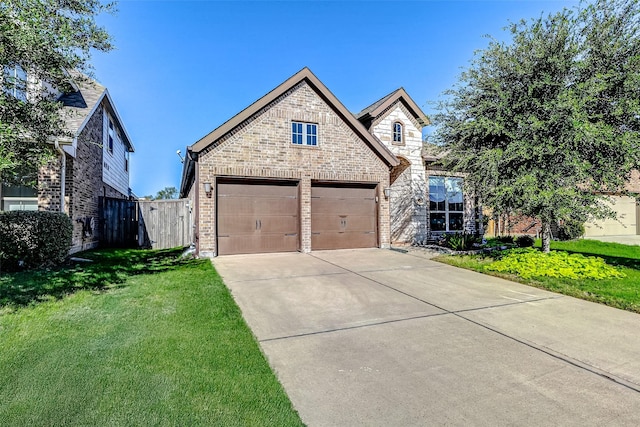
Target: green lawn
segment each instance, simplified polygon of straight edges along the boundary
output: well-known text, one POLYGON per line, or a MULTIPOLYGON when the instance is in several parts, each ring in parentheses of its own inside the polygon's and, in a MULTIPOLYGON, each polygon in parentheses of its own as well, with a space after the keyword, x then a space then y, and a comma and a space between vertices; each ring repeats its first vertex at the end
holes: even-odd
MULTIPOLYGON (((451 256, 452 255, 438 256, 435 260, 452 265, 481 272, 571 296, 616 307, 622 309, 640 313, 640 246, 633 246, 582 239, 577 241, 559 242, 551 242, 551 249, 583 254, 587 256, 597 256, 603 258, 608 264, 617 266, 627 277, 600 280, 586 279, 575 280, 564 278, 552 278, 548 277, 531 279, 523 279, 517 275, 493 272, 485 268, 495 260, 491 256, 477 255, 451 256)), ((540 246, 539 240, 535 245, 540 246)))
POLYGON ((303 425, 265 359, 228 291, 208 260, 179 260, 177 251, 104 250, 82 254, 97 262, 55 270, 0 275, 0 425, 15 426, 109 426, 158 425, 177 426, 210 425, 230 426, 303 425))

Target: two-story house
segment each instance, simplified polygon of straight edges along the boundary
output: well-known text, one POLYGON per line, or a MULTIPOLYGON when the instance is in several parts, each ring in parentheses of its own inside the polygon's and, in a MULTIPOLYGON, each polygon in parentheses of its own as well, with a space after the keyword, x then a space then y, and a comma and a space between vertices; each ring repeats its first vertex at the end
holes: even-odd
POLYGON ((0 210, 46 210, 67 212, 74 225, 71 253, 98 246, 100 234, 100 197, 129 198, 133 195, 129 187, 130 166, 130 154, 134 151, 134 147, 107 89, 91 79, 77 75, 72 84, 74 91, 62 94, 49 85, 34 81, 18 67, 3 71, 7 74, 26 82, 23 86, 14 85, 12 94, 16 102, 29 102, 29 94, 33 91, 47 91, 65 106, 62 111, 64 121, 72 136, 63 138, 52 135, 51 140, 57 151, 57 157, 34 173, 37 177, 37 188, 21 185, 0 184, 0 210))

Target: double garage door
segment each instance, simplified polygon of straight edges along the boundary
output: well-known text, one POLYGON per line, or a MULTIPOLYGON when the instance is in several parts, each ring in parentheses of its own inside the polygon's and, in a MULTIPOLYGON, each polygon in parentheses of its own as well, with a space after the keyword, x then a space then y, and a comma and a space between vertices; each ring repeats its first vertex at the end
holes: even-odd
MULTIPOLYGON (((224 181, 217 184, 217 221, 218 253, 222 255, 248 253, 285 252, 296 251, 300 248, 300 198, 298 182, 224 181)), ((375 187, 349 184, 313 184, 311 191, 311 250, 355 248, 373 247, 377 246, 377 232, 375 187)))

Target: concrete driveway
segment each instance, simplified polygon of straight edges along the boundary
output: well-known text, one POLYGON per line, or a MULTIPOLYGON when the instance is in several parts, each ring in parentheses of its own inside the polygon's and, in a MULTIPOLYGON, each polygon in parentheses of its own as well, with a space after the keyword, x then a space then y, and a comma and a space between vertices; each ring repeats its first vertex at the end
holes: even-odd
POLYGON ((640 426, 640 316, 630 313, 436 263, 415 252, 406 254, 388 250, 367 249, 300 253, 226 256, 215 258, 214 264, 229 288, 303 421, 310 426, 542 425, 640 426))

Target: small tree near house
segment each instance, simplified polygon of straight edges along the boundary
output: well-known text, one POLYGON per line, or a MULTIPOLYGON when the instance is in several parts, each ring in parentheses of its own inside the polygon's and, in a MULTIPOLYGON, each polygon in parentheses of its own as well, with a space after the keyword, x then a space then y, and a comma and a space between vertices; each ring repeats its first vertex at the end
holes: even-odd
POLYGON ((513 212, 541 220, 543 251, 549 252, 552 223, 614 217, 614 212, 606 205, 603 193, 621 191, 632 170, 640 165, 640 9, 638 0, 599 0, 592 4, 586 4, 528 21, 521 21, 508 26, 511 42, 491 41, 486 49, 477 52, 468 69, 462 73, 456 86, 446 92, 433 121, 438 127, 434 137, 446 152, 445 162, 450 168, 468 173, 466 182, 494 212, 513 212))
POLYGON ((71 136, 61 117, 62 105, 45 85, 39 86, 44 82, 62 92, 72 91, 70 71, 90 72, 91 51, 108 51, 112 48, 110 35, 94 20, 100 13, 114 11, 114 3, 104 4, 97 0, 60 1, 56 0, 3 0, 0 5, 0 175, 4 181, 25 184, 23 177, 26 171, 34 171, 54 155, 52 138, 71 136))

